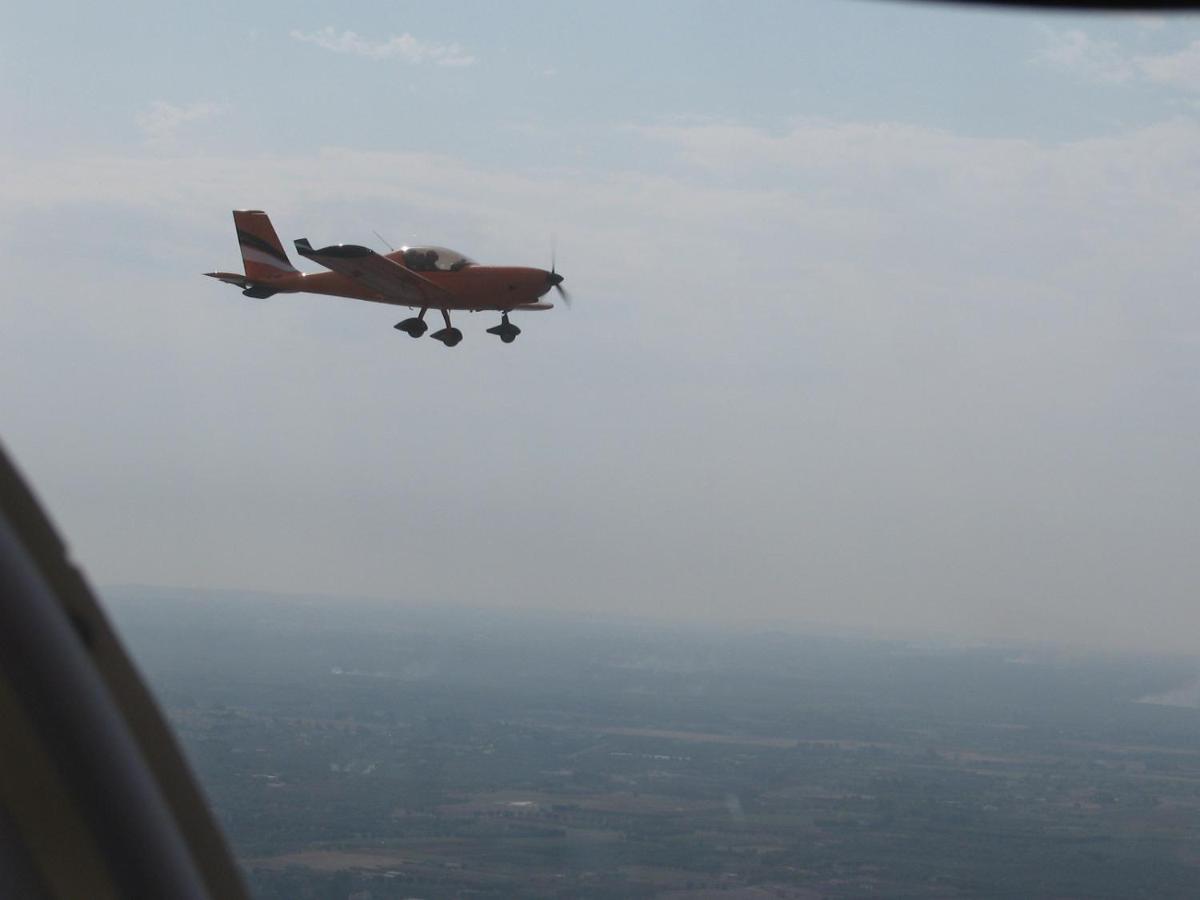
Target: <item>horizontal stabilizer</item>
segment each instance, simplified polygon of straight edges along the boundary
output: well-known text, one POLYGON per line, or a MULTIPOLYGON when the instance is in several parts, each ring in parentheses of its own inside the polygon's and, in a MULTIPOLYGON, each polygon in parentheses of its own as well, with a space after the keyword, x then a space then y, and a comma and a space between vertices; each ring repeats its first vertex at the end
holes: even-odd
POLYGON ((205 274, 209 277, 213 277, 225 283, 241 288, 245 296, 257 299, 264 299, 279 292, 275 289, 265 284, 256 282, 246 276, 234 273, 214 272, 205 274))
POLYGON ((241 274, 221 272, 204 273, 209 277, 216 278, 222 282, 244 288, 251 286, 253 282, 246 276, 241 274))

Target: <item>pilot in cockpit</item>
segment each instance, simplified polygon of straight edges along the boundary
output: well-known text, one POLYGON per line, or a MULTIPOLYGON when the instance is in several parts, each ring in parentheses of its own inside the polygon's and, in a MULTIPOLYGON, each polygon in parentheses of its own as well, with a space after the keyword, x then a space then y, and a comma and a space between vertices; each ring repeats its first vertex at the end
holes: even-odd
POLYGON ((437 252, 432 250, 426 250, 422 248, 413 248, 406 251, 404 257, 406 266, 413 271, 431 271, 435 269, 438 256, 437 252))

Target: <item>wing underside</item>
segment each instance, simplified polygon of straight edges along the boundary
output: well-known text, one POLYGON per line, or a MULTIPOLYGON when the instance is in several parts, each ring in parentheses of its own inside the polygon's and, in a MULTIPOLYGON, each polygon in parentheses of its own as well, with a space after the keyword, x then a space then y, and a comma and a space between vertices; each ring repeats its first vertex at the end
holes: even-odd
POLYGON ((456 302, 455 296, 438 285, 366 247, 355 245, 333 245, 318 249, 313 248, 306 238, 295 241, 296 250, 300 255, 353 280, 375 292, 388 301, 411 306, 430 307, 445 307, 456 302))

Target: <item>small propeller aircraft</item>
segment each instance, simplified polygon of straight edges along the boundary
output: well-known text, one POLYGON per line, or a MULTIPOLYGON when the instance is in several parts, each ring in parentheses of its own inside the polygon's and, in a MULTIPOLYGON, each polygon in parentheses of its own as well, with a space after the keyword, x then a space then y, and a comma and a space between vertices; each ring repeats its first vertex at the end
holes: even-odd
POLYGON ((266 213, 258 210, 235 210, 233 215, 246 274, 211 272, 206 275, 241 288, 245 296, 262 299, 278 293, 308 292, 418 308, 420 313, 393 326, 417 339, 429 329, 424 318, 429 309, 440 310, 446 326, 430 335, 450 348, 462 341, 462 332, 450 324, 450 310, 494 310, 501 313, 501 323, 486 330, 510 344, 522 330, 508 320, 510 312, 552 309, 554 304, 540 301, 553 287, 568 306, 571 301, 553 264, 550 272, 536 268, 483 266, 453 250, 435 246, 403 247, 383 255, 360 245, 342 244, 314 249, 306 238, 295 240, 296 252, 331 271, 312 274, 300 272, 291 264, 266 213))

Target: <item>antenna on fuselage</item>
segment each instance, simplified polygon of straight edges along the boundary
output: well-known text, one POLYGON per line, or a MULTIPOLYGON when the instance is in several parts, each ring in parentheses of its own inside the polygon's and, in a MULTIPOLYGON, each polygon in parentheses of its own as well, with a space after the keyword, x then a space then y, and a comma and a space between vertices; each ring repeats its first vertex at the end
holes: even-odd
POLYGON ((394 252, 396 248, 391 245, 387 240, 383 238, 381 234, 377 230, 372 229, 373 232, 378 239, 387 247, 388 247, 389 251, 394 252))

